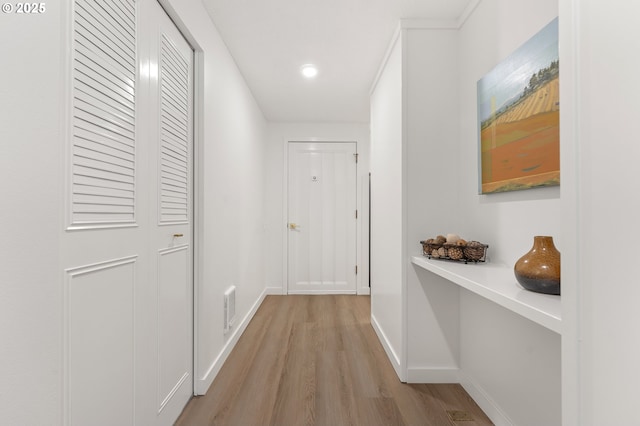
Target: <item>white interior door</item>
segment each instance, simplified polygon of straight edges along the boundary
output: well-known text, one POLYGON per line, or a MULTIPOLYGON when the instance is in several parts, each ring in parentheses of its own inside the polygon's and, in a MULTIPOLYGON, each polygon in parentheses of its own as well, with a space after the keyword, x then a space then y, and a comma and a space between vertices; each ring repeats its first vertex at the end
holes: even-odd
POLYGON ((356 175, 357 159, 355 142, 340 143, 290 142, 288 146, 288 219, 287 231, 288 247, 288 294, 333 294, 337 293, 356 294, 356 225, 357 221, 356 200, 356 175))
POLYGON ((64 378, 63 409, 64 425, 168 425, 173 423, 192 394, 192 271, 193 257, 191 241, 192 65, 192 51, 155 0, 100 2, 74 0, 72 21, 69 143, 67 195, 64 200, 68 218, 60 252, 61 263, 64 267, 64 324, 63 328, 64 378))
POLYGON ((67 215, 67 227, 61 239, 61 264, 64 268, 63 383, 63 424, 96 426, 152 424, 147 396, 155 390, 150 384, 148 363, 154 353, 147 350, 153 343, 153 307, 148 301, 152 290, 149 279, 149 204, 145 196, 149 192, 148 145, 144 139, 141 115, 145 102, 145 81, 139 74, 142 58, 139 49, 139 12, 135 1, 99 2, 75 0, 73 4, 70 69, 71 76, 69 98, 70 108, 68 161, 65 169, 68 185, 64 202, 67 215))
POLYGON ((155 0, 148 0, 150 29, 150 97, 152 106, 149 165, 154 187, 150 192, 150 223, 152 248, 150 277, 156 291, 156 338, 157 364, 155 368, 156 398, 154 407, 158 417, 157 425, 172 425, 192 395, 193 385, 193 302, 192 198, 193 106, 193 51, 168 16, 155 0))

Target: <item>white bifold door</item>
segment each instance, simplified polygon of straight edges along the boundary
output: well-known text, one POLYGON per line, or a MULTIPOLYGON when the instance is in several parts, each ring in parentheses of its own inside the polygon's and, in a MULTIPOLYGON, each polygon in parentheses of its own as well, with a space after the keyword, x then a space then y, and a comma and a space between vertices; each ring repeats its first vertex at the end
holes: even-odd
POLYGON ((357 221, 356 184, 357 150, 355 142, 336 143, 306 142, 288 142, 288 186, 287 190, 288 208, 287 238, 288 294, 356 294, 356 225, 357 221))
POLYGON ((155 0, 148 0, 142 9, 145 35, 149 33, 149 114, 149 161, 152 186, 149 190, 151 243, 151 250, 155 259, 151 259, 150 278, 157 300, 156 312, 151 315, 157 322, 151 327, 157 336, 154 357, 157 361, 154 373, 155 389, 153 413, 157 416, 157 425, 172 425, 193 393, 193 276, 192 219, 193 88, 193 52, 173 23, 155 0))
POLYGON ((65 425, 172 425, 193 393, 193 250, 192 245, 193 51, 156 0, 118 0, 104 1, 74 0, 71 15, 68 152, 66 169, 68 191, 64 200, 67 219, 60 256, 64 271, 63 374, 63 412, 65 425))

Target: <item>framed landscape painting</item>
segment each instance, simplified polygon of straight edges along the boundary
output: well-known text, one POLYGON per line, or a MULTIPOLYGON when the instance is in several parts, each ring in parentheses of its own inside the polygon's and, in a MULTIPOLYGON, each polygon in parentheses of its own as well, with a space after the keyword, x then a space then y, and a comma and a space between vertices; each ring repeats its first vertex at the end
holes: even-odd
POLYGON ((559 77, 558 22, 557 17, 481 79, 477 84, 479 140, 479 193, 484 194, 560 185, 559 120, 559 77))

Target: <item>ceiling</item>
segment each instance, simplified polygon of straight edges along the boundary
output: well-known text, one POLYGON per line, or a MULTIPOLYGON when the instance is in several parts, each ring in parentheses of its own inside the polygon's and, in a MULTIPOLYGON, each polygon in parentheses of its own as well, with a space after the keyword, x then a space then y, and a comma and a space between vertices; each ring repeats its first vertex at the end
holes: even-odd
POLYGON ((247 82, 267 120, 285 122, 369 122, 369 91, 400 19, 422 19, 457 22, 477 4, 478 0, 202 0, 205 6, 247 82), (313 79, 304 79, 299 68, 306 63, 316 64, 320 73, 313 79))

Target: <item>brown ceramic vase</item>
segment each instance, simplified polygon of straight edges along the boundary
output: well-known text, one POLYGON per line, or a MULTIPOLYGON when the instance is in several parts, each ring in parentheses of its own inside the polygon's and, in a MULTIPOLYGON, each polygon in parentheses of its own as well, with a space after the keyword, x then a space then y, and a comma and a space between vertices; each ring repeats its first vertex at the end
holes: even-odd
POLYGON ((518 260, 514 267, 514 272, 517 280, 525 289, 536 292, 555 295, 560 295, 560 254, 554 245, 552 236, 535 236, 532 249, 518 260))

